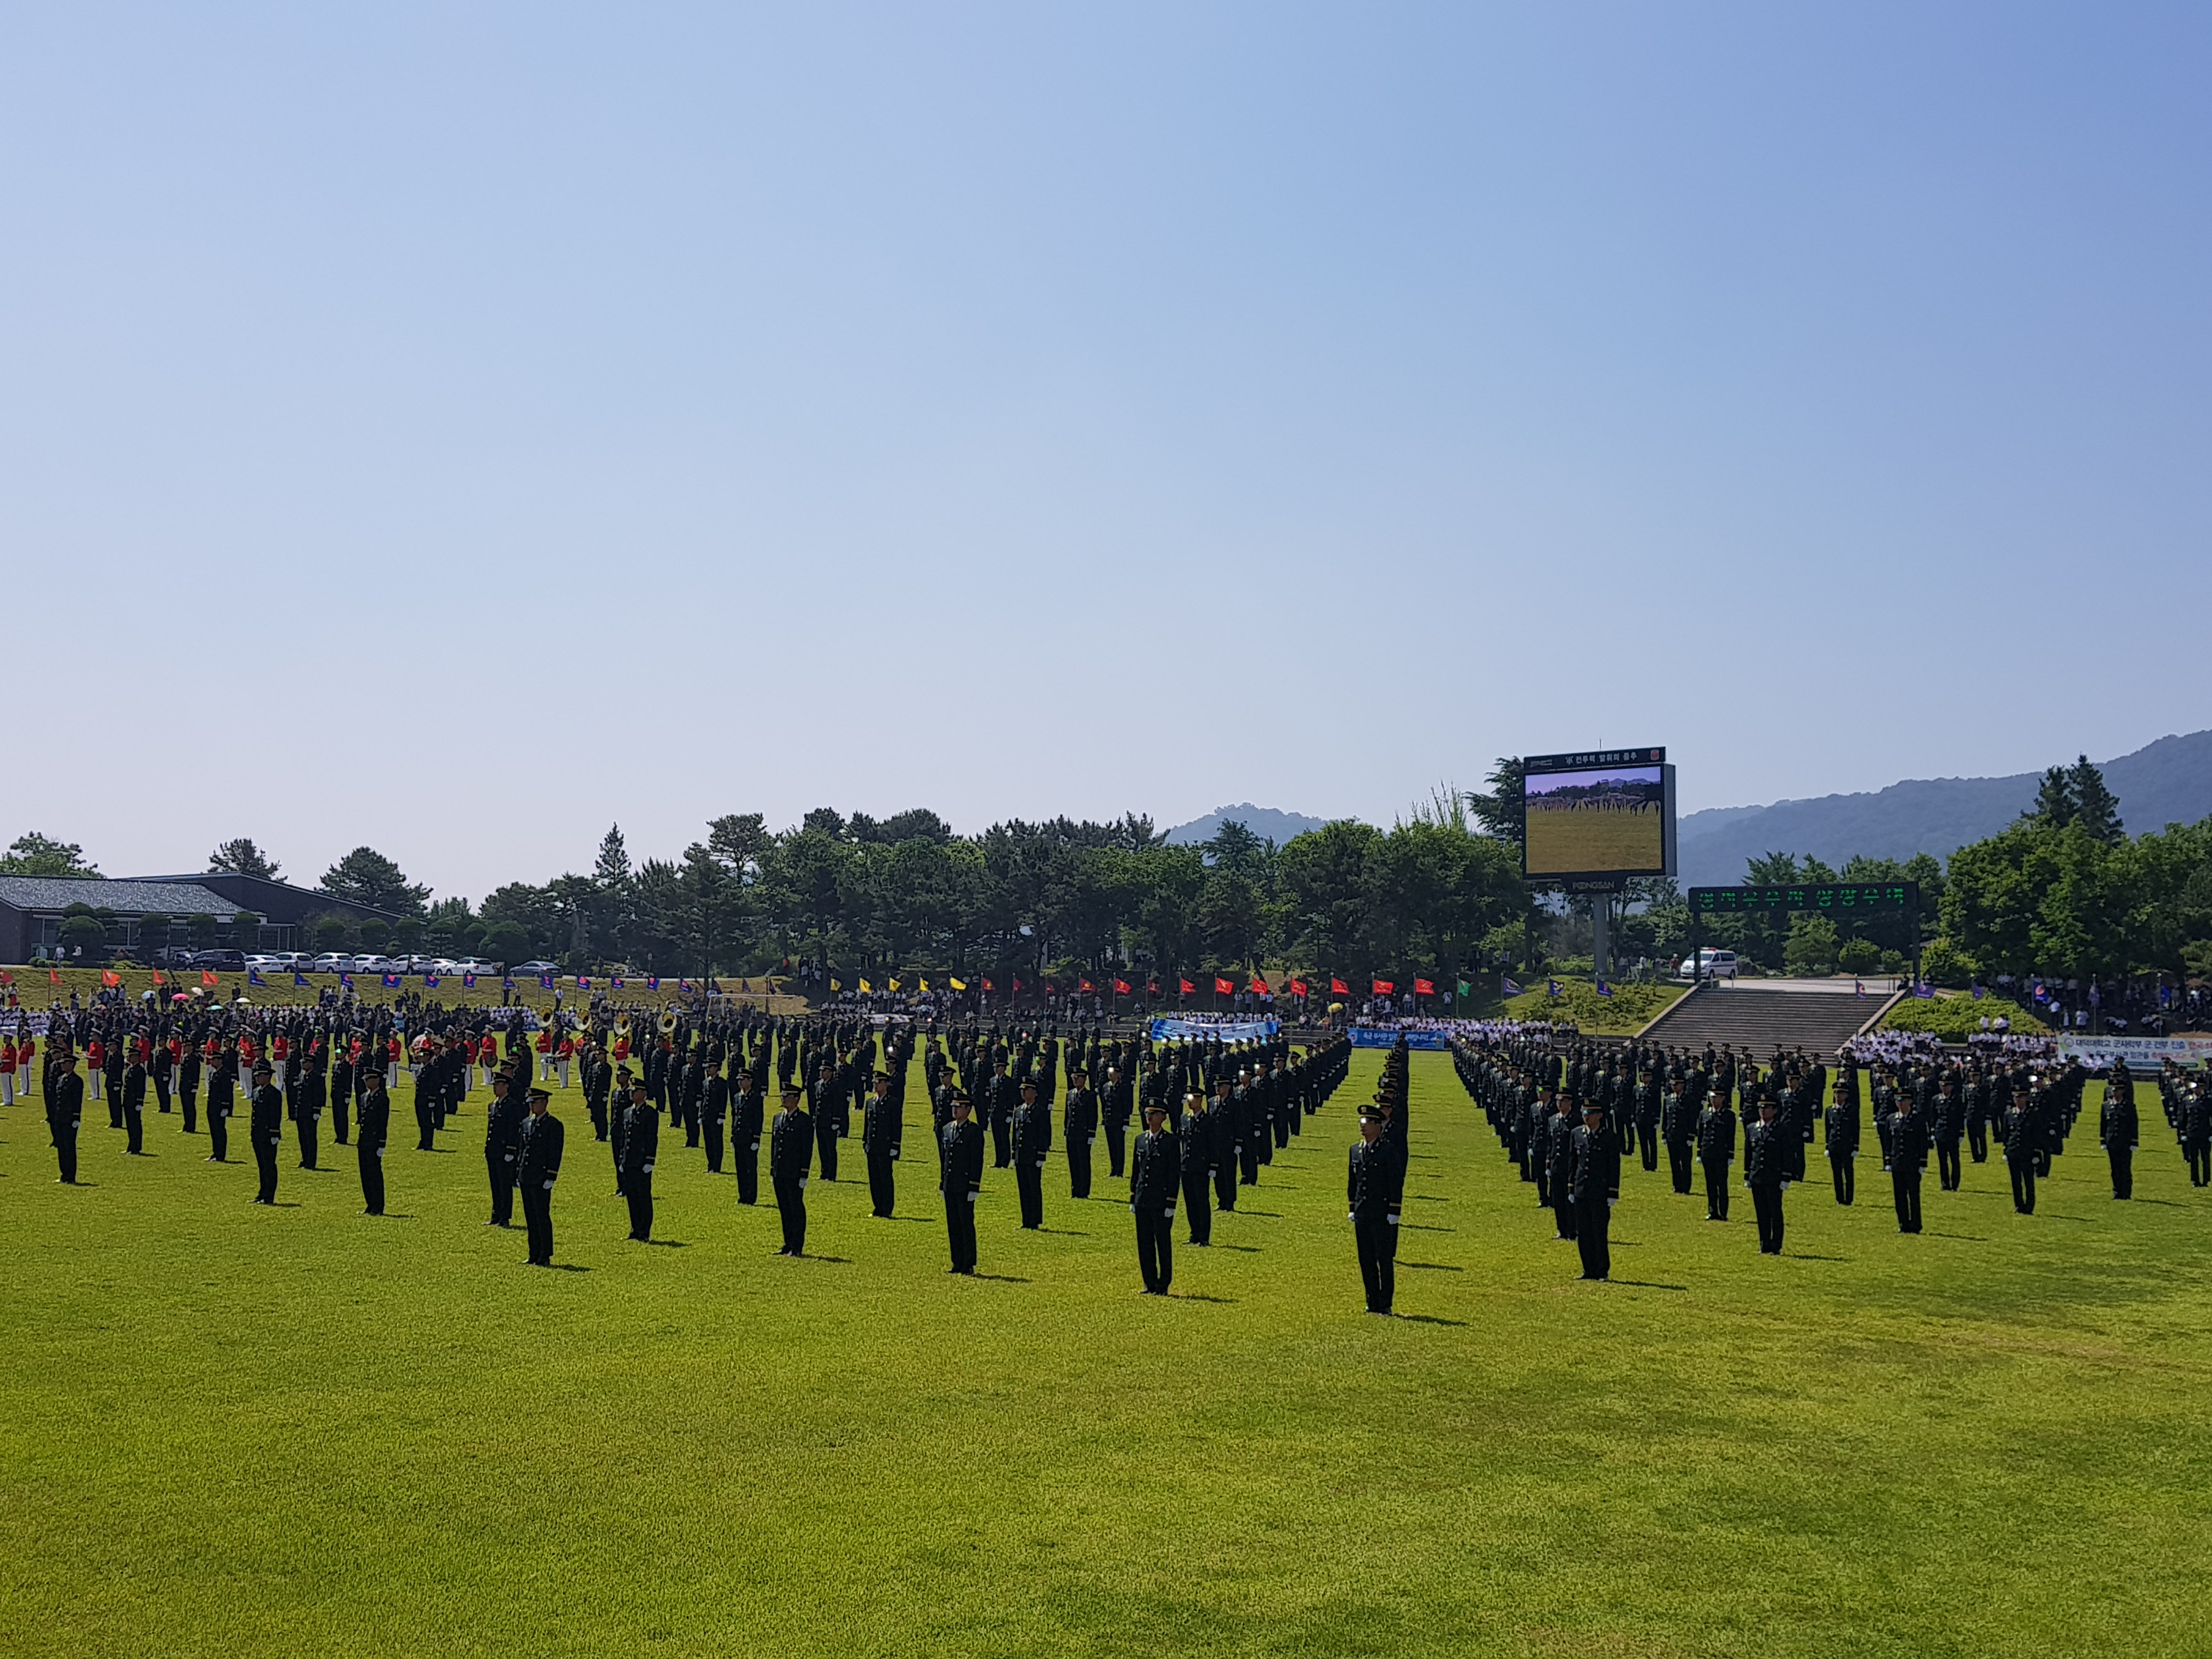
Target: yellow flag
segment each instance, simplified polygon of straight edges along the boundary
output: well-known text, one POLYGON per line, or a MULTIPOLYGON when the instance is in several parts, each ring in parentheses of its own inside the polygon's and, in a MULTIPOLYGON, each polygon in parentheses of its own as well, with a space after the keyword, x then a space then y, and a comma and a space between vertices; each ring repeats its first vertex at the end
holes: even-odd
POLYGON ((890 992, 896 993, 901 989, 901 981, 895 977, 887 981, 888 988, 890 992))
POLYGON ((860 990, 864 994, 871 994, 873 988, 868 980, 863 978, 858 981, 860 990))
POLYGON ((919 988, 921 993, 927 994, 929 990, 929 983, 926 978, 920 978, 918 981, 919 988))
POLYGON ((830 981, 830 988, 834 992, 842 991, 842 981, 833 978, 830 981))
POLYGON ((964 992, 967 988, 966 983, 959 978, 950 978, 948 981, 951 988, 957 992, 964 992))

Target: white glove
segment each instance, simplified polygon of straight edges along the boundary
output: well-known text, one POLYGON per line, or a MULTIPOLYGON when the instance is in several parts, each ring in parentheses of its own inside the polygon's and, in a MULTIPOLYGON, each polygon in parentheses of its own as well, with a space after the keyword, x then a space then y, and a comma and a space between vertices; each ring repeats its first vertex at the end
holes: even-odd
POLYGON ((653 1172, 654 1166, 651 1162, 641 1165, 642 1172, 649 1175, 653 1172))
POLYGON ((809 1184, 810 1177, 800 1177, 799 1183, 799 1189, 803 1192, 809 1184))
POLYGON ((548 1191, 551 1190, 555 1183, 553 1178, 547 1178, 543 1184, 543 1189, 548 1191))
POLYGON ((1164 1214, 1168 1219, 1172 1219, 1176 1212, 1174 1206, 1170 1205, 1164 1207, 1164 1214))
POLYGON ((971 1205, 976 1202, 980 1195, 979 1192, 970 1191, 967 1195, 968 1200, 971 1205))
POLYGON ((1400 1217, 1395 1214, 1387 1214, 1386 1218, 1388 1224, 1395 1226, 1400 1224, 1400 1217))
POLYGON ((756 1139, 750 1143, 750 1150, 757 1152, 760 1145, 759 1140, 756 1139))
POLYGON ((897 1159, 899 1152, 897 1148, 891 1148, 887 1155, 890 1159, 894 1161, 897 1159))
POLYGON ((1347 1211, 1347 1220, 1356 1220, 1356 1212, 1352 1211, 1347 1211))
POLYGON ((1609 1198, 1607 1200, 1607 1208, 1613 1207, 1617 1205, 1618 1200, 1614 1198, 1609 1198))

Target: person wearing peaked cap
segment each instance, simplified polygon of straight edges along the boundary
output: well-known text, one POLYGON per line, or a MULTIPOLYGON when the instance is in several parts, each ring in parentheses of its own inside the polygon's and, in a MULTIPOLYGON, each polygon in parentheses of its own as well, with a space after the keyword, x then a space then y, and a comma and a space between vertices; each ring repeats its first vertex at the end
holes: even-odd
POLYGON ((703 1137, 708 1172, 717 1176, 721 1172, 724 1157, 726 1121, 728 1115, 730 1084, 722 1069, 722 1056, 718 1049, 707 1052, 703 1066, 703 1081, 698 1096, 697 1112, 703 1137))
POLYGON ((256 1061, 252 1069, 252 1087, 250 1103, 249 1132, 260 1182, 255 1203, 274 1205, 277 1188, 277 1156, 281 1143, 283 1106, 282 1093, 272 1083, 273 1070, 266 1060, 256 1061))
POLYGON ((1096 1097, 1089 1087, 1087 1070, 1079 1065, 1067 1068, 1068 1090, 1063 1106, 1063 1139, 1070 1179, 1071 1196, 1077 1200, 1087 1200, 1091 1193, 1092 1149, 1098 1134, 1098 1109, 1096 1097))
POLYGON ((764 1104, 761 1095, 765 1075, 757 1075, 752 1069, 740 1066, 735 1070, 731 1111, 731 1155, 737 1178, 738 1204, 751 1206, 757 1202, 759 1150, 764 1126, 764 1104))
POLYGON ((45 1108, 51 1137, 58 1156, 59 1184, 77 1184, 77 1141, 81 1126, 85 1085, 76 1070, 77 1060, 74 1053, 65 1049, 51 1058, 45 1108))
POLYGON ((1052 1143, 1051 1114, 1037 1079, 1033 1076, 1025 1078, 1021 1085, 1022 1103, 1016 1111, 1013 1124, 1014 1167, 1020 1207, 1021 1227, 1031 1231, 1042 1230, 1043 1218, 1042 1174, 1052 1143))
POLYGON ((526 1231, 529 1266, 551 1267, 554 1239, 550 1206, 562 1157, 565 1138, 565 1126, 550 1113, 550 1091, 533 1086, 529 1093, 528 1113, 520 1128, 518 1170, 526 1231))
POLYGON ((890 1072, 879 1070, 873 1073, 872 1088, 864 1105, 862 1114, 862 1148, 868 1174, 872 1214, 878 1218, 890 1218, 894 1212, 896 1196, 896 1166, 902 1148, 904 1076, 896 1084, 890 1072))
POLYGON ((1573 1164, 1571 1182, 1577 1216, 1576 1237, 1585 1279, 1607 1280, 1610 1270, 1609 1233, 1610 1209, 1619 1198, 1622 1149, 1601 1104, 1594 1099, 1585 1103, 1583 1123, 1575 1132, 1573 1164))
POLYGON ((975 1206, 979 1200, 983 1167, 985 1139, 981 1127, 973 1121, 971 1102, 966 1091, 956 1089, 950 1098, 951 1118, 940 1135, 940 1188, 945 1209, 951 1273, 971 1276, 976 1269, 977 1252, 975 1206))
POLYGON ((794 1257, 803 1256, 806 1226, 805 1191, 811 1176, 815 1133, 811 1117, 805 1107, 805 1091, 794 1083, 786 1082, 782 1091, 782 1107, 771 1125, 769 1169, 771 1182, 781 1221, 783 1243, 777 1254, 794 1257))
POLYGON ((623 1189, 631 1218, 629 1241, 650 1243, 654 1216, 653 1178, 657 1162, 660 1117, 642 1079, 633 1081, 629 1107, 623 1115, 623 1189))
MULTIPOLYGON (((1212 1210, 1211 1182, 1215 1172, 1218 1143, 1204 1093, 1194 1090, 1185 1097, 1181 1127, 1175 1131, 1178 1140, 1181 1181, 1188 1217, 1188 1243, 1198 1247, 1210 1247, 1212 1210)), ((1146 1103, 1147 1127, 1154 1111, 1169 1117, 1166 1101, 1156 1098, 1146 1103)))
POLYGON ((2035 1206, 2036 1161, 2040 1139, 2039 1109, 2027 1077, 2023 1075, 2015 1080, 2012 1104, 2002 1117, 2005 1158, 2011 1177, 2016 1213, 2032 1216, 2035 1206))
POLYGON ((1400 1218, 1397 1208, 1402 1187, 1397 1146, 1387 1138, 1385 1115, 1377 1106, 1362 1107, 1358 1118, 1360 1139, 1350 1148, 1347 1187, 1348 1219, 1352 1223, 1368 1313, 1391 1315, 1395 1299, 1395 1266, 1400 1218))
POLYGON ((1178 1138, 1165 1129, 1165 1108, 1155 1102, 1146 1107, 1145 1127, 1133 1145, 1129 1172, 1130 1207, 1135 1224, 1140 1275, 1146 1294, 1167 1295, 1172 1282, 1172 1236, 1176 1202, 1182 1180, 1178 1138))

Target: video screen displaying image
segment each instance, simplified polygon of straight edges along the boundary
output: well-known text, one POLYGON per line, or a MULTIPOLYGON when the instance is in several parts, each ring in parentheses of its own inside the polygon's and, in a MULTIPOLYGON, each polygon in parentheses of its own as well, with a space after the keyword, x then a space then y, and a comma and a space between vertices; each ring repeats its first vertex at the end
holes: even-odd
POLYGON ((1665 866, 1665 791, 1662 765, 1646 765, 1528 775, 1524 781, 1525 866, 1528 876, 1660 872, 1665 866))

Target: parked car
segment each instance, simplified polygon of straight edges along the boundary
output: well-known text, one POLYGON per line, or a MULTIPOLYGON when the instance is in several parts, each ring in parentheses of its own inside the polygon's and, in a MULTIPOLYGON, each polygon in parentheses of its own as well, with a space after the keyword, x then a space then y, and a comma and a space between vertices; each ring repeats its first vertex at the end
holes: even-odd
POLYGON ((1735 952, 1721 949, 1709 948, 1699 951, 1697 959, 1684 958, 1676 971, 1680 978, 1692 978, 1702 963, 1702 977, 1735 979, 1738 973, 1738 959, 1735 952))
POLYGON ((202 969, 219 971, 245 972, 246 966, 246 954, 242 951, 233 948, 218 948, 198 951, 193 954, 191 965, 202 969))
POLYGON ((336 952, 325 952, 313 958, 307 965, 307 971, 325 974, 337 974, 354 971, 355 958, 349 954, 336 952))
POLYGON ((448 971, 442 959, 422 954, 410 954, 392 957, 392 971, 410 974, 441 973, 448 971))
POLYGON ((560 971, 556 963, 541 960, 532 960, 517 964, 511 971, 515 975, 537 976, 550 974, 556 974, 560 971))
POLYGON ((276 956, 261 953, 249 953, 245 957, 245 966, 249 969, 266 975, 283 970, 286 965, 276 956))
POLYGON ((305 953, 298 951, 277 951, 265 953, 270 960, 282 971, 305 970, 309 959, 305 953))
POLYGON ((354 971, 357 973, 387 973, 396 971, 393 963, 386 957, 376 954, 356 955, 354 960, 354 971))

